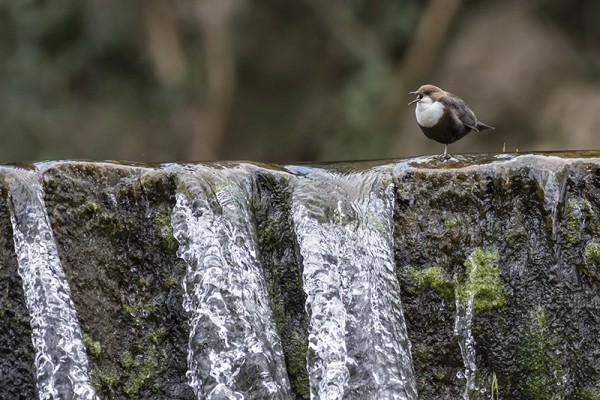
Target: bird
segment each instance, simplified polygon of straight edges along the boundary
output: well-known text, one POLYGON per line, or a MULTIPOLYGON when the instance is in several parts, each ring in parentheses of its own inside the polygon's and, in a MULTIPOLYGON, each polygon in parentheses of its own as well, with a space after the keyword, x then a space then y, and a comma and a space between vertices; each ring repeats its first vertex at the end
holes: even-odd
POLYGON ((417 103, 415 111, 417 122, 425 136, 433 140, 445 145, 444 152, 442 157, 444 159, 448 158, 448 145, 455 142, 471 132, 478 132, 489 129, 496 129, 478 120, 474 113, 461 98, 436 86, 429 84, 421 86, 417 91, 408 93, 417 96, 415 100, 411 101, 408 105, 417 103))

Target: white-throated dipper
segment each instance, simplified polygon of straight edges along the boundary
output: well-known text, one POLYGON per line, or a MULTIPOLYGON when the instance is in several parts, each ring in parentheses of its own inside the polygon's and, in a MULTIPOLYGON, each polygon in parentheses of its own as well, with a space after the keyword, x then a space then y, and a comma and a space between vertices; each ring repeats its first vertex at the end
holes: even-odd
POLYGON ((408 104, 417 103, 415 112, 418 125, 427 137, 445 145, 443 156, 444 160, 447 156, 448 144, 453 143, 462 138, 469 133, 473 131, 477 132, 488 129, 496 129, 477 120, 477 118, 474 113, 466 104, 463 100, 451 93, 447 92, 436 86, 427 84, 420 87, 417 91, 408 93, 418 97, 408 104))

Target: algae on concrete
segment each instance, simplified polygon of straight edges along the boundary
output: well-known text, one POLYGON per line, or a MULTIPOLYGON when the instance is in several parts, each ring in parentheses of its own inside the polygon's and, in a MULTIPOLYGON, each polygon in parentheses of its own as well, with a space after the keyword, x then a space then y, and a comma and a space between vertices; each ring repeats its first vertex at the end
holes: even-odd
POLYGON ((538 307, 529 314, 520 346, 519 353, 519 364, 522 374, 522 388, 528 399, 535 400, 551 400, 564 398, 563 371, 560 356, 560 338, 553 332, 549 318, 546 311, 543 307, 538 307))
POLYGON ((583 228, 585 219, 584 214, 585 209, 589 208, 589 204, 581 200, 577 199, 568 199, 565 205, 566 211, 566 238, 570 243, 576 240, 583 228))
POLYGON ((488 311, 496 308, 501 307, 505 304, 505 297, 503 287, 503 283, 500 274, 501 269, 500 264, 500 257, 498 251, 494 249, 487 249, 477 248, 471 254, 465 263, 466 282, 458 285, 457 290, 458 295, 466 299, 469 292, 474 293, 473 308, 476 311, 488 311))
POLYGON ((415 287, 417 290, 422 291, 431 288, 441 295, 445 302, 450 305, 454 303, 455 288, 456 282, 447 278, 444 269, 438 266, 434 266, 419 270, 412 268, 408 270, 408 274, 410 281, 415 287))
POLYGON ((477 247, 465 261, 465 272, 466 276, 464 280, 455 275, 452 280, 448 278, 444 269, 438 266, 432 266, 419 270, 412 268, 407 271, 410 282, 419 292, 430 288, 436 291, 445 301, 449 307, 453 306, 456 294, 465 300, 468 292, 474 293, 474 302, 473 306, 475 311, 486 311, 503 306, 505 302, 503 284, 500 274, 500 258, 497 250, 485 250, 477 247))
POLYGON ((93 382, 100 397, 118 400, 147 398, 187 400, 195 398, 185 376, 187 370, 186 359, 189 330, 183 304, 183 289, 177 283, 182 281, 186 266, 178 259, 170 225, 170 214, 175 201, 176 179, 162 170, 80 162, 56 163, 44 172, 46 203, 64 270, 67 276, 83 333, 88 337, 89 361, 93 382))
MULTIPOLYGON (((600 225, 596 216, 600 208, 600 164, 597 159, 570 161, 567 156, 529 155, 509 158, 467 156, 462 163, 442 162, 409 166, 395 177, 397 199, 394 212, 394 252, 421 399, 457 399, 462 394, 462 380, 455 378, 463 365, 453 331, 455 296, 476 292, 474 330, 480 386, 503 399, 560 399, 600 400, 598 328, 600 324, 597 281, 600 271, 600 225), (497 375, 497 390, 491 390, 493 372, 497 375), (548 207, 548 200, 556 200, 556 208, 548 207), (408 265, 423 269, 409 272, 408 265)), ((90 350, 89 364, 100 396, 113 399, 141 398, 189 400, 196 397, 186 383, 186 353, 189 329, 183 309, 181 284, 186 267, 177 259, 169 221, 177 180, 165 173, 149 169, 79 163, 63 163, 45 170, 46 201, 59 251, 84 333, 90 338, 91 349, 97 341, 101 351, 90 350)), ((302 288, 302 265, 289 216, 291 199, 288 178, 270 171, 258 169, 253 206, 258 228, 259 252, 295 398, 309 398, 306 368, 307 319, 302 288)), ((5 329, 0 335, 0 349, 9 354, 0 367, 7 387, 0 387, 0 398, 8 397, 18 381, 25 398, 35 398, 35 371, 27 370, 34 362, 28 320, 18 277, 4 190, 0 199, 0 315, 5 329), (26 370, 27 374, 15 374, 14 370, 26 370)))
POLYGON ((305 301, 302 278, 302 264, 291 218, 291 188, 289 176, 275 172, 271 174, 261 171, 256 174, 256 191, 252 206, 256 218, 258 242, 260 258, 263 269, 273 316, 282 345, 293 394, 295 399, 310 399, 310 390, 307 370, 308 332, 308 318, 304 307, 305 301))
POLYGON ((84 344, 87 350, 88 354, 93 355, 91 356, 98 357, 102 352, 102 348, 101 344, 97 341, 93 340, 88 334, 84 334, 83 337, 84 344))
POLYGON ((26 303, 23 287, 23 283, 18 273, 18 263, 14 248, 13 236, 7 202, 8 198, 8 191, 1 174, 0 176, 0 355, 0 399, 32 399, 37 398, 36 385, 36 375, 34 366, 35 352, 31 338, 32 334, 30 322, 30 316, 26 303))
POLYGON ((600 244, 596 241, 591 241, 586 244, 583 255, 583 264, 581 268, 581 272, 585 275, 589 277, 596 278, 600 278, 600 244))

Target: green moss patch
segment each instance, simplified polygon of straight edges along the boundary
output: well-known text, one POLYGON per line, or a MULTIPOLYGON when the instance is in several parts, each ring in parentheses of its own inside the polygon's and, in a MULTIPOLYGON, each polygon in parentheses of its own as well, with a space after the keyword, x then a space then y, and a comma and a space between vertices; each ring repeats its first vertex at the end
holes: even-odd
POLYGON ((111 390, 117 386, 120 382, 120 378, 118 374, 114 373, 110 373, 104 372, 99 369, 94 367, 91 372, 92 381, 96 389, 101 388, 105 388, 111 390))
POLYGON ((591 277, 598 277, 600 270, 600 243, 595 241, 591 241, 586 244, 584 251, 583 258, 583 264, 581 268, 581 272, 585 275, 591 277))
POLYGON ((578 236, 583 227, 583 223, 584 219, 583 214, 583 209, 584 205, 581 201, 573 199, 569 199, 566 203, 565 207, 566 209, 566 239, 571 242, 577 239, 578 236))
POLYGON ((294 391, 304 398, 310 398, 310 387, 307 373, 306 372, 306 356, 308 352, 308 339, 300 334, 294 333, 291 339, 291 347, 289 352, 287 365, 289 375, 298 378, 291 381, 294 391))
POLYGON ((93 355, 91 356, 98 357, 102 352, 102 348, 101 344, 97 341, 94 341, 89 335, 85 334, 84 333, 83 338, 84 344, 87 350, 88 354, 93 355))
POLYGON ((565 221, 564 226, 565 231, 563 236, 568 242, 573 242, 579 238, 583 231, 597 235, 599 232, 600 227, 597 215, 591 203, 587 199, 571 198, 565 202, 565 221))
POLYGON ((411 269, 408 271, 410 281, 418 291, 423 291, 431 288, 440 294, 446 302, 451 304, 454 302, 455 282, 446 277, 444 269, 438 266, 433 266, 421 270, 411 269))
POLYGON ((443 222, 444 230, 446 233, 460 227, 463 223, 463 217, 459 214, 451 214, 447 215, 443 218, 443 222))
POLYGON ((167 248, 171 251, 175 251, 178 247, 178 243, 174 236, 173 232, 173 228, 171 224, 171 208, 166 204, 161 204, 154 212, 153 220, 156 225, 159 236, 167 248))
POLYGON ((500 274, 500 257, 497 250, 485 250, 478 247, 467 259, 465 263, 466 278, 464 282, 456 276, 452 279, 448 278, 444 269, 438 266, 434 266, 419 270, 411 269, 408 272, 410 282, 417 291, 432 289, 439 293, 448 304, 453 304, 457 295, 465 301, 469 292, 474 292, 474 311, 486 311, 500 307, 505 304, 505 297, 500 274))
POLYGON ((560 338, 553 333, 548 316, 543 308, 539 307, 531 312, 527 319, 524 333, 519 352, 519 363, 522 373, 522 382, 523 390, 528 399, 543 400, 560 399, 564 398, 564 388, 562 380, 562 366, 559 358, 560 350, 560 338))
POLYGON ((465 264, 467 278, 465 283, 457 285, 457 294, 466 300, 468 292, 474 293, 474 297, 473 306, 474 310, 485 311, 500 307, 505 304, 505 299, 500 272, 500 257, 497 250, 485 250, 478 247, 468 258, 465 264))

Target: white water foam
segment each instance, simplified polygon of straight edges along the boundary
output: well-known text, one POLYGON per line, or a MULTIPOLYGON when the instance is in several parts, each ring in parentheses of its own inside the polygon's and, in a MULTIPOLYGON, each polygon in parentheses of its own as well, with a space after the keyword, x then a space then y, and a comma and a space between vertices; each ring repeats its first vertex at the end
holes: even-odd
POLYGON ((9 187, 9 204, 16 253, 18 260, 18 272, 23 282, 26 303, 31 319, 32 337, 34 348, 36 352, 35 363, 37 374, 37 387, 40 399, 89 400, 98 399, 90 379, 87 356, 80 327, 66 277, 59 259, 56 245, 44 202, 44 195, 40 174, 36 171, 13 168, 2 168, 2 172, 9 187))
POLYGON ((336 173, 316 168, 288 167, 298 174, 293 191, 292 215, 304 265, 303 278, 307 300, 306 307, 310 318, 308 368, 312 399, 392 399, 417 400, 417 393, 410 348, 400 297, 400 289, 395 272, 392 243, 393 239, 392 215, 394 200, 394 189, 391 177, 391 168, 344 174, 336 173))
POLYGON ((187 275, 184 282, 184 307, 190 315, 190 332, 188 359, 188 381, 199 399, 288 399, 292 398, 280 340, 276 332, 268 300, 266 286, 258 258, 255 227, 250 209, 252 178, 249 172, 240 167, 232 168, 209 167, 200 165, 181 166, 173 165, 166 169, 176 174, 180 182, 172 217, 173 232, 180 245, 177 253, 187 264, 187 275))

